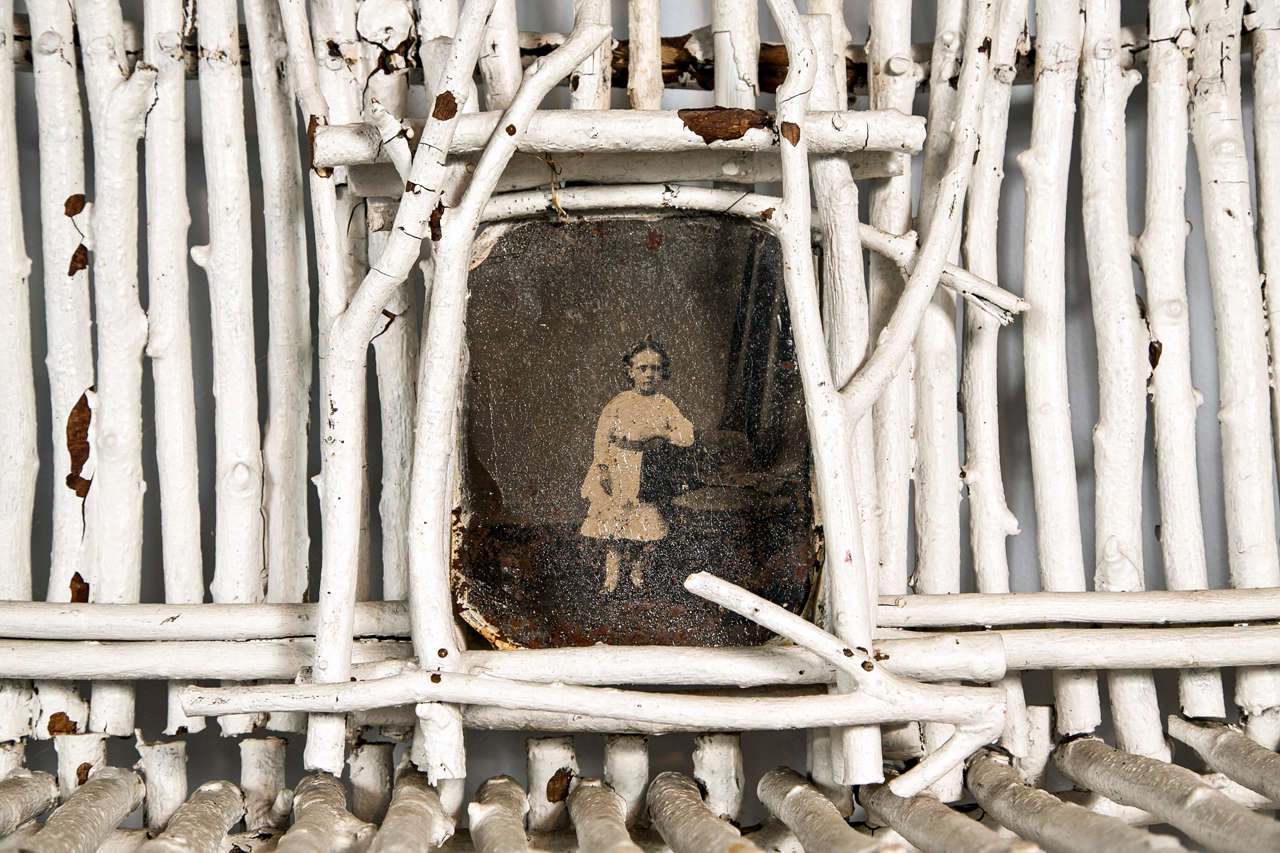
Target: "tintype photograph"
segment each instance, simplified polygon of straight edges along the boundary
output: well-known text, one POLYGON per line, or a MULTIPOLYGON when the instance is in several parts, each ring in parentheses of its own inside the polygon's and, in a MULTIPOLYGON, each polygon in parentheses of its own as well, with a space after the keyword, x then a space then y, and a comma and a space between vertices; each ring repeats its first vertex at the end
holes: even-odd
POLYGON ((692 571, 711 571, 798 612, 808 600, 815 570, 817 540, 810 497, 808 438, 776 240, 748 223, 724 216, 525 222, 504 233, 470 276, 469 358, 454 544, 454 592, 462 618, 497 647, 550 647, 599 643, 725 645, 764 642, 767 634, 749 623, 686 592, 681 583, 692 571))

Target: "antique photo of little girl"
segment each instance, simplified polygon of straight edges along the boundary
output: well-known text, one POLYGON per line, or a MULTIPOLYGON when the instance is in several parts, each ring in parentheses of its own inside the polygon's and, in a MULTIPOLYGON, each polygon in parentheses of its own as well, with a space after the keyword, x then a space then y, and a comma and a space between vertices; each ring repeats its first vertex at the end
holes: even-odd
POLYGON ((580 530, 583 537, 606 540, 605 571, 601 595, 615 591, 624 562, 629 567, 631 584, 642 587, 647 544, 666 538, 669 527, 657 504, 640 499, 645 453, 657 449, 662 443, 689 448, 694 444, 694 427, 676 405, 658 390, 669 375, 669 358, 660 344, 650 335, 630 348, 622 359, 633 388, 617 394, 602 410, 595 433, 592 462, 582 483, 581 496, 590 504, 580 530))

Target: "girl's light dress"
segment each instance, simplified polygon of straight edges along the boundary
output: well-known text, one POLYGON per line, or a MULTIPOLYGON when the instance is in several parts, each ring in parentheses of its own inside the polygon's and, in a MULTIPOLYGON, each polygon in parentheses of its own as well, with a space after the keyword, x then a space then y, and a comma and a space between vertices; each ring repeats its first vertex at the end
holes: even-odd
POLYGON ((604 407, 599 420, 594 441, 594 458, 581 487, 581 496, 589 502, 589 509, 580 531, 583 536, 601 539, 621 539, 646 542, 662 539, 667 535, 668 527, 655 504, 639 501, 644 442, 656 437, 678 446, 690 447, 694 440, 693 425, 669 398, 659 393, 644 395, 629 389, 617 395, 604 407))

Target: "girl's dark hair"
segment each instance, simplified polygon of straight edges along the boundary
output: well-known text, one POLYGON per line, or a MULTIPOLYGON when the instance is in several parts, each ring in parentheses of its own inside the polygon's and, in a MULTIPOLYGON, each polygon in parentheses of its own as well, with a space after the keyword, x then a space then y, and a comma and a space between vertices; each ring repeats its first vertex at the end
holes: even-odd
POLYGON ((641 352, 652 351, 659 355, 661 360, 662 378, 666 380, 669 376, 669 358, 665 350, 659 342, 650 334, 630 348, 625 354, 622 360, 624 364, 628 369, 632 367, 632 359, 641 352))

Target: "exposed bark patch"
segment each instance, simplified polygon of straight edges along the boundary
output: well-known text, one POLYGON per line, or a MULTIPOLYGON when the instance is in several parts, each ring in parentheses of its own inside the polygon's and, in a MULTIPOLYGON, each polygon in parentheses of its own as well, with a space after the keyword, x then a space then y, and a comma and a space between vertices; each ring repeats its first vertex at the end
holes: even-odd
POLYGON ((332 169, 325 167, 317 167, 315 164, 315 137, 318 129, 321 125, 322 120, 320 116, 314 115, 310 115, 308 123, 307 136, 309 149, 308 160, 311 168, 317 176, 324 178, 330 177, 332 173, 332 169))
POLYGON ((775 211, 775 207, 770 207, 765 209, 760 212, 760 216, 761 220, 770 221, 775 211))
POLYGON ((430 229, 430 234, 432 242, 438 242, 441 238, 442 234, 441 225, 441 219, 445 208, 442 200, 437 205, 430 215, 428 224, 430 229))
POLYGON ((84 580, 80 573, 76 571, 70 579, 69 588, 70 603, 88 603, 90 591, 90 584, 84 580))
POLYGON ((1156 369, 1160 360, 1163 346, 1161 341, 1157 340, 1150 341, 1148 350, 1149 360, 1152 370, 1156 369))
POLYGON ((91 763, 86 762, 79 765, 76 770, 77 785, 83 785, 87 780, 92 769, 91 763))
POLYGON ((82 478, 81 473, 88 459, 90 450, 88 435, 92 412, 85 392, 79 399, 68 416, 66 427, 66 436, 67 448, 70 458, 70 470, 66 478, 66 486, 74 491, 81 500, 87 495, 92 480, 82 478))
POLYGON ((739 139, 752 129, 771 129, 773 125, 773 116, 766 111, 718 107, 695 109, 681 109, 676 112, 686 128, 696 134, 707 144, 719 141, 739 139))
POLYGON ((432 114, 432 118, 442 121, 446 121, 451 119, 457 114, 457 103, 455 97, 451 91, 446 90, 438 95, 434 103, 432 114))
POLYGON ((47 727, 48 734, 52 736, 70 734, 75 734, 78 728, 76 723, 70 719, 66 713, 60 711, 51 715, 47 727))
POLYGON ((572 768, 562 767, 556 771, 546 784, 546 797, 549 802, 554 803, 563 802, 567 797, 573 774, 572 768))
POLYGON ((64 214, 68 217, 73 217, 79 214, 84 210, 86 203, 86 196, 82 193, 78 193, 68 196, 64 203, 64 214))
POLYGON ((505 128, 505 132, 510 136, 514 136, 516 134, 517 130, 514 124, 508 124, 505 128))
POLYGON ((797 146, 800 138, 800 129, 797 124, 790 122, 783 122, 780 128, 780 135, 784 138, 793 146, 797 146))
POLYGON ((73 276, 78 272, 88 267, 88 250, 84 243, 80 243, 74 251, 68 267, 67 277, 73 276))

